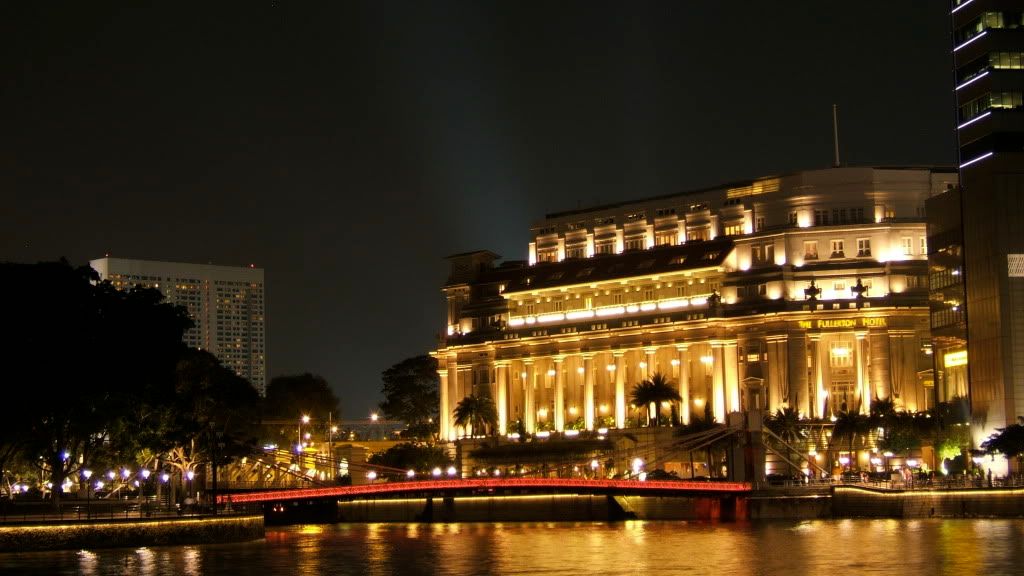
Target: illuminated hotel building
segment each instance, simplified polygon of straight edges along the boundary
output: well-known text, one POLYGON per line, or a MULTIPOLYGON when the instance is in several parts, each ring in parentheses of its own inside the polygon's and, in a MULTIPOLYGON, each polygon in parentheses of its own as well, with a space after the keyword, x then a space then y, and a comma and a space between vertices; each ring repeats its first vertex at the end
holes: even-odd
POLYGON ((265 389, 266 365, 264 288, 264 271, 258 268, 234 267, 105 257, 90 261, 91 267, 98 272, 102 280, 109 280, 116 289, 128 289, 138 285, 159 289, 170 303, 185 306, 195 326, 186 332, 183 338, 188 346, 209 351, 219 359, 222 364, 248 380, 263 394, 265 389))
POLYGON ((631 387, 656 372, 670 377, 683 400, 678 415, 684 423, 707 412, 722 423, 727 413, 744 409, 792 407, 808 417, 827 418, 844 410, 868 413, 872 401, 891 397, 900 409, 923 410, 935 403, 930 355, 927 246, 924 208, 926 199, 958 183, 953 169, 864 167, 809 171, 648 199, 550 215, 533 226, 527 261, 496 264, 498 256, 486 250, 450 256, 451 274, 443 290, 447 300, 447 335, 433 355, 440 361, 440 436, 453 440, 464 432, 453 424, 452 410, 464 396, 487 389, 498 409, 500 433, 512 432, 518 420, 526 431, 625 427, 639 415, 628 406, 631 387))
POLYGON ((1024 0, 954 0, 951 5, 953 34, 954 88, 956 99, 961 190, 959 203, 962 211, 962 276, 966 291, 966 354, 952 358, 967 360, 974 435, 976 445, 995 430, 1017 422, 1017 418, 1024 415, 1024 281, 1024 226, 1020 220, 1024 212, 1024 0))

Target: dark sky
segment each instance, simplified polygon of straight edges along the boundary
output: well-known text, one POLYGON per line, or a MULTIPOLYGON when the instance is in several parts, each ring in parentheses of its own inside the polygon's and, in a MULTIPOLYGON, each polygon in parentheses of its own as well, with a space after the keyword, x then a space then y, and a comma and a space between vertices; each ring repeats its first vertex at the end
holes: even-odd
POLYGON ((827 166, 832 162, 831 104, 839 104, 843 164, 952 164, 954 155, 948 16, 945 3, 924 0, 825 2, 418 2, 324 3, 254 0, 232 4, 161 2, 93 3, 7 2, 0 11, 0 260, 34 261, 66 257, 76 264, 104 255, 262 266, 267 280, 270 375, 310 371, 322 374, 338 390, 346 417, 364 417, 379 400, 380 372, 398 360, 429 351, 444 323, 440 287, 446 276, 445 255, 485 247, 512 259, 525 259, 530 224, 549 212, 675 192, 733 180, 827 166))

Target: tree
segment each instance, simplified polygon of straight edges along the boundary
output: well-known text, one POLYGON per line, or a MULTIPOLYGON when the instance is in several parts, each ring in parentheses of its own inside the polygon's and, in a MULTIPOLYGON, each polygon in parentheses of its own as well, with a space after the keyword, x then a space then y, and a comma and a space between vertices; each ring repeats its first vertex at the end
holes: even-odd
POLYGON ((289 444, 293 438, 292 433, 296 431, 302 417, 307 415, 311 422, 306 429, 311 430, 315 427, 324 428, 330 420, 337 419, 339 412, 339 400, 327 382, 323 377, 309 373, 297 375, 279 376, 272 379, 266 389, 263 413, 265 422, 277 424, 275 433, 268 439, 279 444, 289 444))
POLYGON ((497 412, 493 400, 485 393, 471 394, 460 401, 453 412, 455 425, 461 427, 469 434, 475 434, 482 433, 489 436, 497 424, 497 412))
POLYGON ((168 462, 183 474, 195 469, 200 463, 213 462, 219 465, 227 462, 232 458, 251 454, 256 450, 260 411, 260 396, 252 384, 221 364, 217 358, 205 351, 189 350, 178 363, 174 400, 168 404, 162 433, 169 445, 167 450, 168 462))
POLYGON ((647 407, 648 414, 648 426, 657 425, 658 407, 664 402, 673 403, 673 414, 675 404, 681 401, 680 395, 669 379, 660 373, 655 373, 649 378, 634 386, 631 395, 631 403, 638 407, 647 407))
POLYGON ((799 412, 795 409, 791 407, 780 408, 766 419, 765 426, 785 442, 790 444, 794 444, 806 438, 806 431, 800 420, 799 412))
MULTIPOLYGON (((421 474, 426 474, 436 467, 444 469, 453 464, 443 448, 412 443, 402 443, 394 446, 385 451, 373 454, 368 460, 368 464, 403 470, 411 469, 421 474)), ((396 476, 395 479, 401 479, 405 478, 396 476)))
POLYGON ((66 261, 35 264, 0 264, 0 299, 7 304, 4 333, 0 343, 8 357, 5 368, 14 387, 8 387, 5 416, 18 421, 18 431, 7 440, 4 453, 13 454, 15 450, 49 474, 56 504, 66 477, 108 453, 110 458, 127 456, 116 451, 137 441, 126 432, 152 424, 146 419, 128 425, 125 421, 134 417, 131 410, 172 385, 176 359, 184 347, 180 339, 191 323, 184 308, 164 303, 158 290, 138 288, 120 292, 107 282, 99 282, 98 275, 88 267, 74 269, 66 261))
POLYGON ((849 442, 849 451, 851 458, 851 465, 855 465, 854 456, 854 442, 860 436, 868 432, 870 424, 868 418, 855 411, 844 411, 839 413, 835 421, 833 429, 832 438, 833 443, 845 440, 849 442))
POLYGON ((384 401, 378 405, 386 418, 405 422, 409 436, 419 438, 431 438, 437 429, 437 420, 439 404, 439 380, 437 360, 430 356, 422 355, 404 360, 383 371, 382 376, 384 401))
POLYGON ((999 429, 981 444, 982 449, 991 454, 996 453, 1004 455, 1008 459, 1015 457, 1021 459, 1024 454, 1024 417, 1018 417, 1018 423, 999 429))

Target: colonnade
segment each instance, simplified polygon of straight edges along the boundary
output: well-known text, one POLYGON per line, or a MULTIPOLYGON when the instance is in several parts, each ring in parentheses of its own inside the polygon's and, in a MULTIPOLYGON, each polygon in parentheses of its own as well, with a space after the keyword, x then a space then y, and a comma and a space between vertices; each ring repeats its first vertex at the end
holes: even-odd
POLYGON ((897 404, 910 410, 923 409, 920 392, 916 388, 916 333, 911 330, 870 330, 841 332, 799 331, 742 338, 724 338, 637 347, 566 351, 543 355, 496 357, 493 350, 440 357, 440 437, 453 440, 465 432, 454 423, 453 410, 464 397, 487 389, 497 408, 499 435, 517 431, 516 420, 527 433, 548 430, 625 428, 630 414, 629 399, 633 386, 657 373, 668 377, 682 399, 678 407, 678 418, 684 424, 707 415, 723 423, 727 413, 756 407, 771 411, 790 406, 808 417, 825 418, 841 409, 869 412, 871 400, 896 396, 897 404), (838 391, 850 398, 829 400, 838 391))

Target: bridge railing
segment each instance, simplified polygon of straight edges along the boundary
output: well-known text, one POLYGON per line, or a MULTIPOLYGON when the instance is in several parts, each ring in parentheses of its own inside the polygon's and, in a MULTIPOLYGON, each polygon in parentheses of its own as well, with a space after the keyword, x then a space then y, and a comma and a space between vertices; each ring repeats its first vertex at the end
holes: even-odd
POLYGON ((257 492, 218 496, 218 503, 272 502, 285 500, 364 496, 439 491, 523 489, 534 490, 575 490, 592 491, 701 493, 742 493, 751 491, 751 484, 738 482, 666 481, 652 481, 605 479, 523 478, 467 478, 448 480, 432 480, 409 482, 387 482, 375 484, 257 492))

